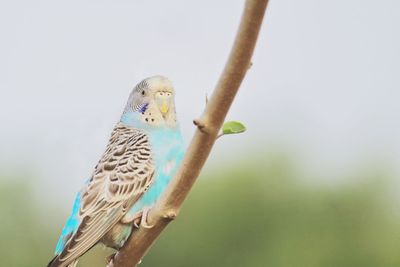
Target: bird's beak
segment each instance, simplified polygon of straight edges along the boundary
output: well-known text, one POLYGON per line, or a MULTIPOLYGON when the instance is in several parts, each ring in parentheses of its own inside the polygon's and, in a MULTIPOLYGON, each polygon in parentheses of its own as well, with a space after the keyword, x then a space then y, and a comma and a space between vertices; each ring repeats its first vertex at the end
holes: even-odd
POLYGON ((168 112, 169 108, 169 106, 166 100, 165 101, 164 99, 159 107, 160 110, 163 115, 164 115, 168 112))
POLYGON ((155 98, 156 103, 158 108, 163 116, 165 116, 168 112, 169 111, 172 99, 170 94, 166 92, 157 92, 155 98))

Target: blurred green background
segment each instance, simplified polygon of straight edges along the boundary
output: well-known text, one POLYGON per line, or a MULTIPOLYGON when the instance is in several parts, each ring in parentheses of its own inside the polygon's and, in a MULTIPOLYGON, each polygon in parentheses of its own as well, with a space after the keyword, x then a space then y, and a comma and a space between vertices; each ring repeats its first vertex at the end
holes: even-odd
MULTIPOLYGON (((332 267, 353 267, 400 266, 400 214, 390 187, 393 177, 378 168, 360 170, 350 177, 343 177, 342 183, 322 184, 310 183, 295 166, 288 156, 280 155, 264 156, 258 152, 259 161, 249 161, 250 155, 228 165, 209 169, 200 177, 177 220, 170 225, 144 260, 140 266, 263 266, 286 267, 290 266, 305 267, 319 266, 332 267)), ((35 204, 29 184, 25 182, 16 183, 9 182, 1 187, 0 202, 2 213, 0 230, 2 239, 0 247, 2 266, 18 266, 22 267, 45 266, 51 256, 63 223, 68 214, 68 210, 44 210, 35 204)), ((79 266, 104 266, 106 256, 111 251, 99 246, 85 255, 79 266)))
MULTIPOLYGON (((358 267, 400 267, 400 141, 400 52, 400 1, 390 0, 296 1, 298 0, 270 1, 252 61, 252 65, 226 119, 243 121, 249 130, 243 134, 219 139, 201 175, 176 221, 170 225, 143 261, 142 266, 179 266, 358 267)), ((159 74, 170 78, 176 90, 176 107, 184 139, 189 142, 194 130, 192 122, 204 109, 206 94, 210 95, 228 56, 243 8, 244 0, 164 1, 86 1, 21 0, 17 1, 0 1, 0 124, 0 266, 23 267, 45 266, 52 256, 59 234, 71 208, 75 193, 89 175, 103 152, 113 126, 118 121, 132 86, 144 78, 159 74)), ((100 247, 86 254, 79 266, 104 266, 104 257, 111 252, 100 247)))

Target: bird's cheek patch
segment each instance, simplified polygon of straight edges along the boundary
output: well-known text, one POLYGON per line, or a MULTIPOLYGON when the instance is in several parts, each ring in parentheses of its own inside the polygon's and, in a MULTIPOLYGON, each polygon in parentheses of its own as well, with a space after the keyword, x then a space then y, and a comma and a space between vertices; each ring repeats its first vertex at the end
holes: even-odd
POLYGON ((145 113, 149 105, 150 104, 146 103, 144 105, 140 107, 139 111, 143 114, 145 113))

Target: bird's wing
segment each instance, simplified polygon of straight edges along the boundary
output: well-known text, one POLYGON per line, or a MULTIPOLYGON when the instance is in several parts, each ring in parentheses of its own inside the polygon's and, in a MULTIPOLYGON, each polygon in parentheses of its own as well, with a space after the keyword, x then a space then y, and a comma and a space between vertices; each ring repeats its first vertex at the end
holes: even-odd
POLYGON ((105 153, 95 169, 94 173, 82 192, 79 214, 81 219, 79 226, 66 244, 63 250, 56 258, 54 262, 58 262, 55 266, 66 266, 82 255, 93 246, 113 227, 148 188, 153 181, 154 167, 152 161, 151 148, 147 135, 139 130, 127 127, 120 123, 115 127, 105 153))

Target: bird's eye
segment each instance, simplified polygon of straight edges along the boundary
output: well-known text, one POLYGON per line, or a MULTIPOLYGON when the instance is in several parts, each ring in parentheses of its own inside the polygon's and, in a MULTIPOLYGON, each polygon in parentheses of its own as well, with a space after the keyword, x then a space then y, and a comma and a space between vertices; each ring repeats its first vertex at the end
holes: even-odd
POLYGON ((145 97, 145 91, 143 89, 141 93, 143 97, 144 95, 145 97))

